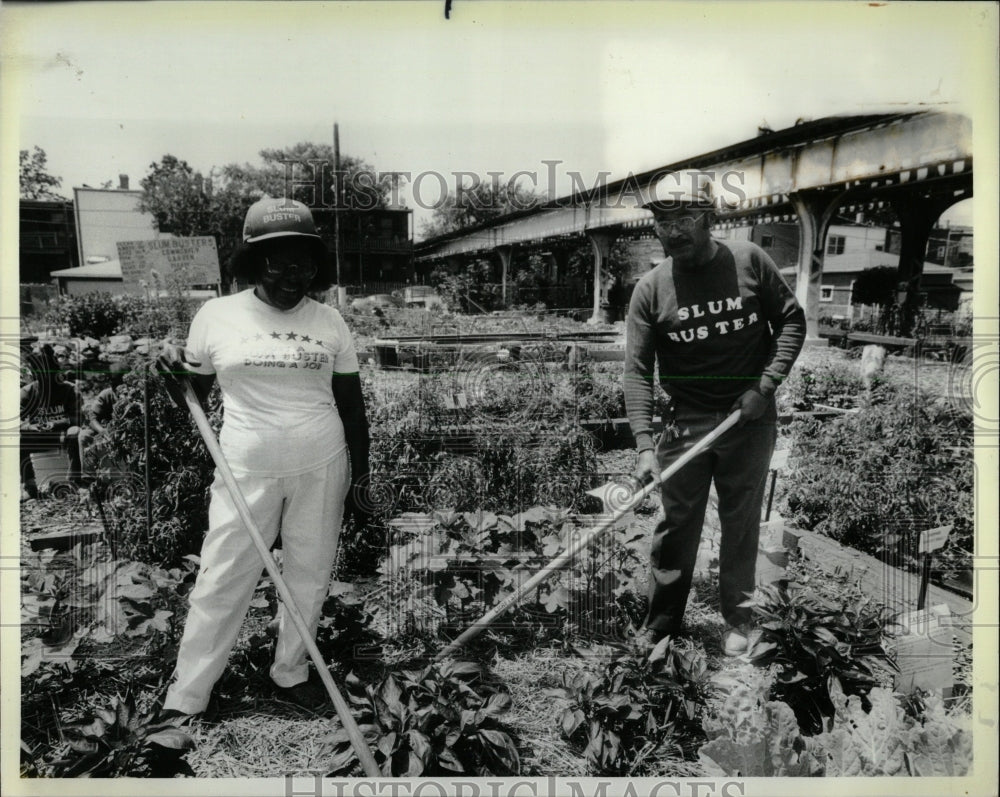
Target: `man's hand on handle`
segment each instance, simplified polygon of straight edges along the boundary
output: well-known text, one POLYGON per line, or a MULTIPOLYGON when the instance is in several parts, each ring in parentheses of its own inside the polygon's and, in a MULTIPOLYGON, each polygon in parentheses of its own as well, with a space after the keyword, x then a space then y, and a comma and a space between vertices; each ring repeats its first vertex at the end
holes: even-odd
POLYGON ((730 413, 736 410, 740 410, 740 418, 736 427, 742 427, 748 422, 756 420, 762 416, 767 408, 768 400, 757 388, 751 388, 739 396, 730 409, 730 413))
POLYGON ((654 450, 650 448, 639 453, 636 467, 633 473, 634 478, 638 480, 641 486, 646 484, 651 481, 659 485, 661 471, 654 450))

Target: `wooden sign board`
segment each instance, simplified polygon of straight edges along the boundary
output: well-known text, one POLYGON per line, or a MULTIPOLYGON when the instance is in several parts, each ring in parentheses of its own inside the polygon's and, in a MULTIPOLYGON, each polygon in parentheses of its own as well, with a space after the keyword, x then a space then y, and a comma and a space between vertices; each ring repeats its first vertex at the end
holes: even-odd
POLYGON ((951 614, 947 604, 940 604, 925 610, 905 613, 896 620, 902 631, 895 639, 896 656, 899 672, 895 674, 895 689, 907 694, 917 688, 932 692, 940 692, 953 686, 954 634, 951 624, 951 614))
POLYGON ((211 235, 185 238, 167 238, 155 240, 123 241, 116 244, 124 284, 135 287, 144 286, 151 290, 164 289, 178 282, 185 286, 204 284, 213 286, 221 281, 216 241, 211 235))
POLYGON ((930 553, 943 547, 954 525, 943 526, 925 530, 920 533, 918 552, 920 554, 930 553))

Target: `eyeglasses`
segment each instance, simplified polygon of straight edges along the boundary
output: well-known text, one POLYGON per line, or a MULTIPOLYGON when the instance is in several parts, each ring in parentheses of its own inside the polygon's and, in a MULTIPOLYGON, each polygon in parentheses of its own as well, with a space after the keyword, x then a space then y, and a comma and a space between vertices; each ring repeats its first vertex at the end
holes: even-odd
POLYGON ((301 264, 277 258, 265 257, 264 259, 265 273, 271 277, 280 277, 284 276, 295 277, 306 279, 311 279, 317 272, 317 266, 313 263, 301 264))
POLYGON ((697 224, 706 214, 702 213, 697 216, 688 216, 671 219, 654 219, 654 228, 658 231, 668 232, 675 227, 682 232, 688 233, 694 230, 697 224))

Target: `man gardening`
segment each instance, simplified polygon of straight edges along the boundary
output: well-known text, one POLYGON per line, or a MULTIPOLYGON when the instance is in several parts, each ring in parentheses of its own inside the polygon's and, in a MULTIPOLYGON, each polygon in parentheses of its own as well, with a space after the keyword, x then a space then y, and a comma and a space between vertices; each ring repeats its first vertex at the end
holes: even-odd
POLYGON ((663 637, 679 635, 697 554, 710 487, 714 479, 718 496, 721 533, 719 564, 720 600, 725 629, 721 646, 728 657, 747 651, 750 611, 741 605, 753 593, 761 508, 767 472, 776 437, 775 390, 788 374, 806 338, 804 313, 770 257, 751 241, 716 241, 709 234, 714 221, 713 185, 707 174, 684 171, 665 176, 651 186, 643 205, 654 213, 654 230, 667 256, 636 284, 628 312, 624 389, 628 416, 638 451, 636 478, 652 479, 739 408, 739 423, 660 487, 664 514, 652 539, 648 614, 644 624, 643 643, 651 645, 663 637), (654 365, 658 365, 658 382, 672 399, 660 441, 653 441, 652 424, 655 386, 654 365))

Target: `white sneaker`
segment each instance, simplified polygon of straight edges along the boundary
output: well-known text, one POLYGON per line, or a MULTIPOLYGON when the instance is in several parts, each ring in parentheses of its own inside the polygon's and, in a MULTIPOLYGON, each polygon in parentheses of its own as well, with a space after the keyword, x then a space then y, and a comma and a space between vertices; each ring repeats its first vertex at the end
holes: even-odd
POLYGON ((728 657, 736 657, 746 653, 748 646, 748 638, 740 629, 733 627, 728 627, 723 634, 722 644, 724 655, 728 657))

